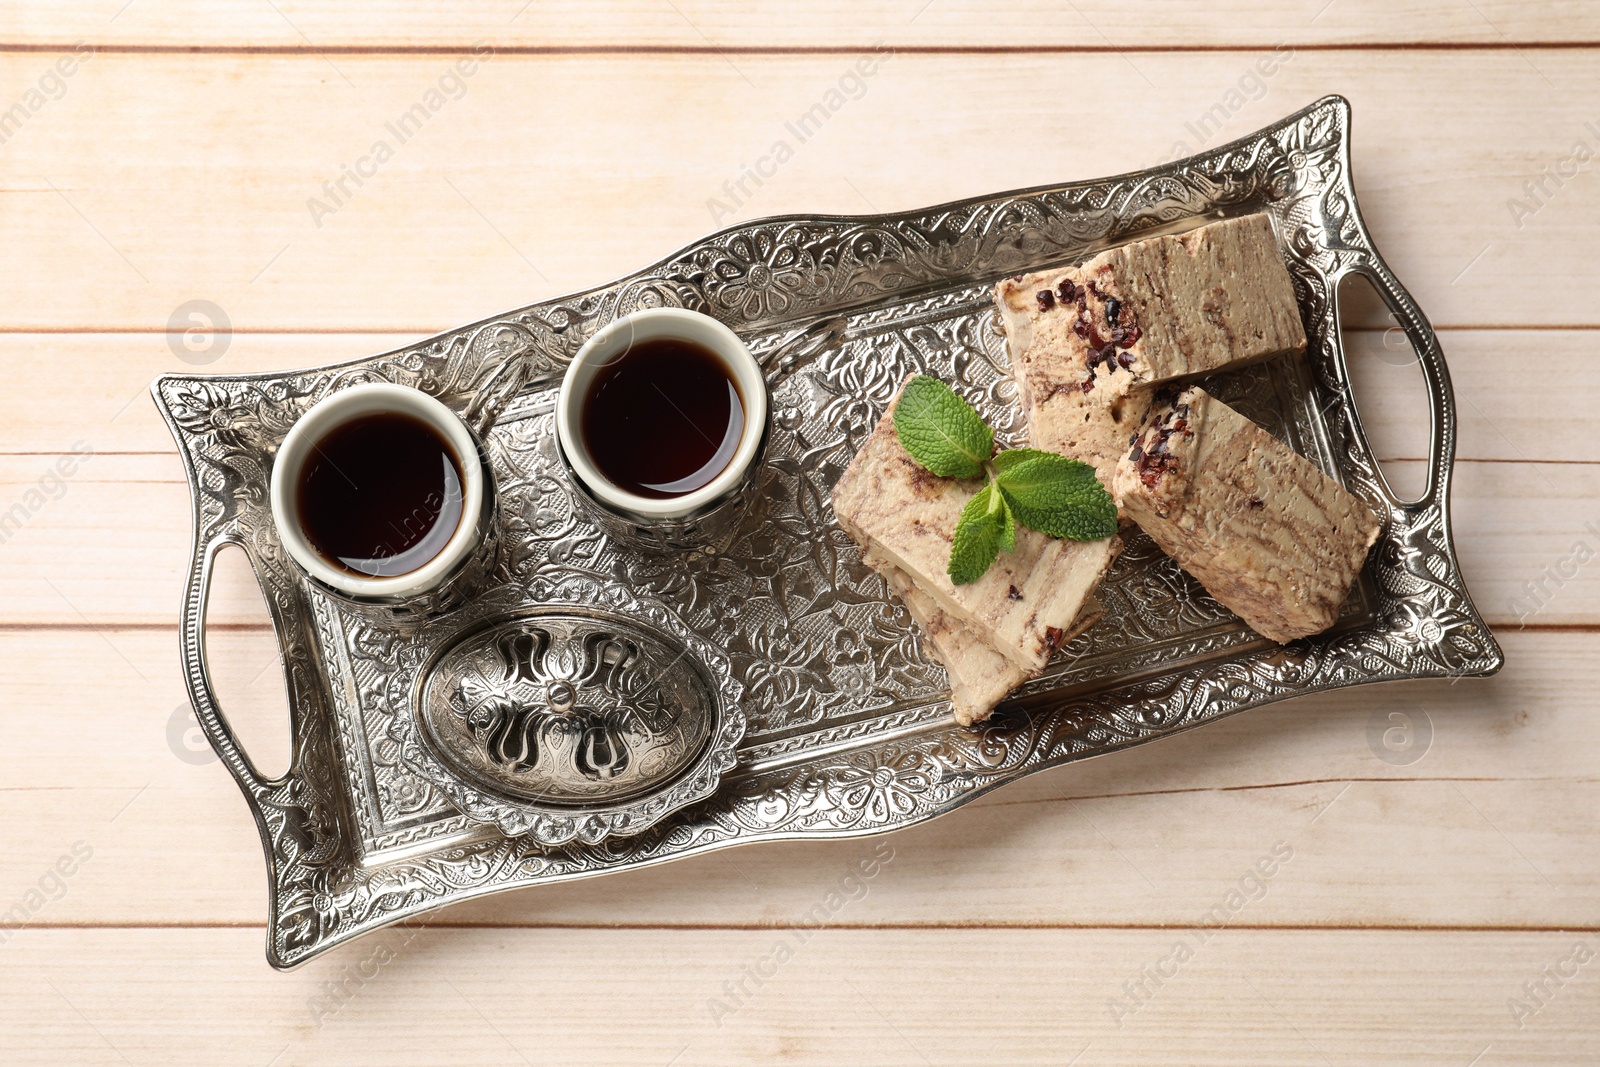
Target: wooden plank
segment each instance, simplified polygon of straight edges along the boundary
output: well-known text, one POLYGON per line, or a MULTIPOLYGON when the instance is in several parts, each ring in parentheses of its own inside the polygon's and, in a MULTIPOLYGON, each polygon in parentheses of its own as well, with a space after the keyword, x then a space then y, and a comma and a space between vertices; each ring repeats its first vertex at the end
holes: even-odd
POLYGON ((753 1064, 1275 1064, 1528 1064, 1589 1062, 1599 995, 1592 933, 1400 932, 1223 932, 1204 944, 1190 931, 1006 931, 830 932, 809 938, 753 931, 393 931, 288 975, 271 974, 259 960, 259 930, 239 930, 42 931, 17 937, 0 980, 0 1052, 12 1063, 331 1064, 753 1064), (1568 974, 1519 1028, 1506 1004, 1549 969, 1568 974), (1136 999, 1124 989, 1142 981, 1149 992, 1136 999))
POLYGON ((177 453, 172 437, 151 399, 150 383, 163 373, 255 373, 329 364, 390 351, 422 337, 402 334, 239 334, 210 332, 206 341, 195 340, 196 351, 186 347, 183 331, 127 334, 0 334, 0 365, 18 381, 49 384, 45 389, 7 390, 0 394, 0 453, 69 453, 79 441, 97 453, 134 452, 177 453), (200 364, 182 358, 211 360, 200 364))
MULTIPOLYGON (((0 636, 0 745, 0 909, 28 908, 32 925, 0 936, 0 1061, 19 1062, 463 1063, 1068 1063, 1581 1062, 1592 1055, 1600 901, 1596 865, 1593 574, 1600 468, 1586 441, 1552 454, 1596 383, 1583 332, 1505 326, 1596 326, 1582 252, 1600 231, 1600 204, 1582 167, 1534 215, 1511 217, 1522 183, 1597 141, 1593 52, 1536 46, 1598 36, 1588 5, 1310 0, 1286 7, 1233 0, 1200 16, 1137 0, 1102 28, 1078 12, 941 0, 885 13, 827 3, 799 18, 725 0, 461 8, 441 17, 425 4, 113 4, 101 11, 24 8, 0 17, 0 101, 25 101, 57 58, 28 46, 93 40, 102 50, 9 135, 0 360, 16 384, 0 405, 0 507, 27 505, 25 528, 0 543, 0 581, 11 596, 0 636), (161 331, 188 300, 215 300, 232 318, 240 333, 214 370, 269 369, 361 355, 440 328, 614 276, 710 228, 712 197, 879 39, 901 49, 823 131, 726 220, 794 210, 885 210, 1151 163, 1214 103, 1231 137, 1338 85, 1355 99, 1362 207, 1394 265, 1438 323, 1499 328, 1446 334, 1464 414, 1455 529, 1478 601, 1496 620, 1592 629, 1504 634, 1511 666, 1493 681, 1392 686, 1309 698, 1017 784, 949 818, 877 841, 761 846, 596 882, 500 896, 449 910, 429 930, 386 932, 285 977, 260 962, 265 881, 254 829, 226 773, 188 746, 171 622, 184 554, 185 494, 168 439, 143 394, 152 373, 188 367, 161 331), (480 30, 498 52, 353 200, 314 226, 304 204, 437 80, 480 30), (1125 103, 1107 115, 1017 88, 1111 84, 1125 103), (1430 723, 1432 741, 1413 763, 1382 748, 1391 712, 1430 723), (1035 140, 1022 159, 947 147, 992 141, 996 114, 1010 114, 1035 140), (1227 96, 1277 40, 1297 45, 1257 101, 1227 96), (1086 47, 1101 54, 909 55, 911 47, 1086 47), (1496 47, 1475 51, 1313 50, 1421 38, 1496 47), (1564 387, 1542 398, 1499 368, 1532 358, 1564 387), (841 889, 847 902, 806 938, 789 926, 841 889), (45 475, 80 440, 98 453, 57 484, 45 475), (1532 302, 1499 282, 1504 275, 1553 279, 1532 302), (691 49, 686 55, 547 54, 572 49, 691 49), (116 50, 238 48, 235 55, 116 54, 116 50), (838 48, 819 55, 718 54, 723 49, 838 48), (342 54, 339 48, 430 47, 405 57, 342 54), (1201 56, 1115 50, 1247 45, 1201 56), (867 855, 887 857, 871 880, 845 881, 867 855), (1293 848, 1269 878, 1253 874, 1263 857, 1293 848), (1003 989, 1000 1018, 972 1007, 1003 989)), ((268 633, 240 628, 213 635, 216 673, 251 752, 274 764, 285 747, 268 633)), ((1362 407, 1382 455, 1419 454, 1381 331, 1357 341, 1380 367, 1362 407)), ((219 617, 245 627, 260 617, 237 573, 219 588, 219 617)))
MULTIPOLYGON (((0 515, 6 516, 4 551, 0 556, 0 578, 8 592, 8 624, 123 624, 155 621, 175 625, 190 549, 190 504, 180 465, 172 455, 51 455, 10 456, 0 461, 0 515)), ((212 617, 226 622, 253 608, 242 592, 216 602, 245 606, 221 610, 212 617)))
MULTIPOLYGON (((99 452, 175 452, 171 437, 149 399, 148 384, 161 373, 248 373, 314 366, 386 352, 422 338, 417 334, 235 334, 215 339, 221 349, 212 362, 198 366, 179 359, 172 346, 190 355, 179 334, 0 334, 0 364, 19 381, 50 383, 50 389, 0 391, 0 453, 67 452, 79 440, 99 452)), ((1457 397, 1461 425, 1458 458, 1465 460, 1557 459, 1600 463, 1600 442, 1566 430, 1588 416, 1588 398, 1600 390, 1600 364, 1592 358, 1593 334, 1580 330, 1448 330, 1442 337, 1457 397), (1507 366, 1536 358, 1545 372, 1540 376, 1507 373, 1507 366), (1546 380, 1563 383, 1559 390, 1549 390, 1546 380), (1553 441, 1560 441, 1559 455, 1549 452, 1553 441)), ((1351 331, 1346 339, 1357 376, 1358 400, 1375 452, 1385 458, 1419 458, 1424 455, 1427 420, 1418 376, 1401 337, 1383 330, 1351 331)))
MULTIPOLYGON (((652 261, 723 223, 783 212, 865 212, 909 209, 960 197, 1128 170, 1256 128, 1338 86, 1356 107, 1354 159, 1364 214, 1390 262, 1440 325, 1596 325, 1586 250, 1600 242, 1600 188, 1571 157, 1576 143, 1600 144, 1592 112, 1600 71, 1586 50, 1441 52, 1305 51, 1280 64, 1255 101, 1236 91, 1258 52, 1164 53, 1119 54, 899 55, 883 61, 802 144, 786 125, 830 94, 857 61, 855 55, 702 55, 494 55, 460 79, 449 55, 351 55, 330 63, 313 55, 98 54, 6 141, 8 240, 0 251, 0 328, 160 330, 191 299, 214 301, 238 330, 371 329, 424 333, 602 282, 652 261), (388 127, 449 75, 461 88, 402 143, 388 127), (1115 85, 1115 105, 1062 106, 1060 94, 1019 94, 1018 86, 1115 85), (782 139, 793 153, 763 184, 729 192, 745 166, 760 163, 782 139), (1546 187, 1541 208, 1514 215, 1512 203, 1545 166, 1574 174, 1546 187), (1506 276, 1540 277, 1537 299, 1507 292, 1506 276), (986 151, 1000 122, 1027 151, 986 151), (359 187, 341 174, 355 164, 372 173, 359 187)), ((0 74, 0 100, 22 98, 57 58, 44 53, 21 56, 0 74)))
MULTIPOLYGON (((1600 469, 1590 465, 1491 463, 1459 466, 1454 479, 1453 514, 1454 537, 1466 582, 1484 616, 1497 627, 1594 625, 1599 619, 1600 568, 1591 565, 1600 549, 1600 469), (1530 526, 1540 532, 1528 537, 1530 526)), ((1421 479, 1414 475, 1406 479, 1414 485, 1421 479)))
MULTIPOLYGON (((55 476, 59 455, 0 455, 0 515, 27 511, 25 525, 8 524, 0 560, 0 584, 8 591, 7 622, 13 625, 173 625, 186 571, 190 538, 188 490, 175 456, 95 454, 64 480, 55 476)), ((1455 540, 1468 586, 1491 624, 1590 625, 1600 622, 1600 568, 1590 564, 1600 547, 1600 519, 1593 502, 1600 497, 1600 464, 1459 463, 1455 473, 1453 505, 1455 540)), ((256 617, 254 590, 246 581, 220 586, 213 598, 212 619, 232 624, 256 617)), ((1403 485, 1420 481, 1416 461, 1391 463, 1403 485)))
POLYGON ((970 0, 917 0, 868 8, 832 0, 807 6, 804 19, 775 1, 679 0, 669 5, 630 0, 577 4, 570 0, 526 5, 473 0, 444 9, 421 2, 290 3, 239 6, 211 0, 186 0, 173 4, 53 7, 27 4, 0 33, 3 43, 67 43, 81 40, 118 47, 347 49, 468 46, 483 38, 507 48, 861 48, 883 39, 899 47, 968 48, 972 47, 1123 49, 1244 45, 1422 42, 1573 42, 1600 38, 1600 23, 1591 7, 1573 0, 1519 4, 1506 0, 1484 0, 1465 7, 1433 0, 1272 3, 1261 0, 1233 0, 1193 10, 1156 0, 1132 0, 1105 12, 1026 0, 999 7, 970 0))
MULTIPOLYGON (((1250 925, 1416 925, 1591 926, 1600 921, 1600 788, 1593 771, 1600 748, 1600 721, 1570 696, 1600 685, 1600 634, 1508 635, 1506 671, 1493 680, 1403 684, 1309 697, 1246 714, 1150 745, 1034 776, 934 822, 880 840, 756 845, 596 881, 517 892, 459 906, 437 917, 441 923, 558 924, 774 925, 803 914, 885 841, 893 852, 869 894, 829 919, 846 925, 1179 925, 1195 922, 1281 842, 1294 851, 1270 893, 1234 918, 1250 925), (1413 750, 1383 744, 1404 714, 1418 739, 1413 750)), ((256 830, 231 780, 193 733, 171 636, 154 632, 0 632, 1 690, 8 706, 31 710, 0 722, 0 744, 10 756, 0 771, 0 901, 20 899, 50 864, 80 840, 94 851, 69 894, 36 916, 44 923, 245 923, 262 921, 266 907, 264 870, 256 830)), ((213 637, 214 675, 248 752, 274 770, 284 761, 281 682, 265 634, 223 632, 213 637)))

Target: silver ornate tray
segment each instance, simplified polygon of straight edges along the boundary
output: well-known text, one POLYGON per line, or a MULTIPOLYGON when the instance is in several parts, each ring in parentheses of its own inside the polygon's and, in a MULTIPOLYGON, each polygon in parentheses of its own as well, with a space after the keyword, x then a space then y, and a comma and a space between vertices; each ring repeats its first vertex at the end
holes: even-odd
MULTIPOLYGON (((151 387, 183 454, 193 494, 195 539, 180 628, 187 682, 200 724, 245 794, 263 838, 272 893, 267 958, 283 968, 405 916, 490 892, 622 870, 755 840, 851 836, 896 829, 933 817, 1027 773, 1139 743, 1289 696, 1387 679, 1492 674, 1503 656, 1465 591, 1451 543, 1447 494, 1456 437, 1452 390, 1437 338, 1420 310, 1380 259, 1357 209, 1350 171, 1348 102, 1331 96, 1258 133, 1196 157, 1132 175, 980 198, 890 217, 781 217, 727 229, 616 283, 481 322, 378 357, 304 372, 242 376, 162 376, 151 387), (943 671, 927 657, 913 623, 832 520, 829 490, 907 372, 918 370, 952 381, 1014 442, 1020 432, 989 292, 1004 275, 1082 259, 1111 244, 1257 210, 1273 215, 1308 326, 1309 355, 1215 377, 1206 385, 1312 457, 1387 515, 1387 527, 1335 629, 1284 648, 1263 641, 1215 603, 1143 537, 1135 535, 1100 593, 1108 612, 988 724, 970 731, 952 724, 943 671), (478 787, 445 788, 415 770, 423 669, 473 634, 577 603, 611 607, 646 648, 717 648, 747 728, 714 792, 637 823, 574 795, 533 833, 478 787), (331 389, 369 378, 413 384, 451 404, 485 433, 507 539, 487 592, 456 612, 406 626, 332 601, 300 580, 279 547, 265 497, 274 452, 296 416, 331 389), (587 336, 616 315, 658 304, 699 308, 736 328, 769 370, 774 417, 761 506, 720 551, 687 555, 634 554, 582 518, 554 454, 550 418, 559 373, 587 336), (263 779, 240 748, 207 682, 203 616, 215 556, 226 545, 240 545, 257 572, 281 644, 293 721, 293 766, 281 779, 263 779), (1337 283, 1351 273, 1370 279, 1418 351, 1433 415, 1427 494, 1409 505, 1393 496, 1372 456, 1352 397, 1338 326, 1337 283)), ((633 742, 599 724, 590 743, 606 754, 633 742)), ((565 670, 533 651, 529 685, 565 670)), ((569 646, 599 623, 563 630, 569 646)))

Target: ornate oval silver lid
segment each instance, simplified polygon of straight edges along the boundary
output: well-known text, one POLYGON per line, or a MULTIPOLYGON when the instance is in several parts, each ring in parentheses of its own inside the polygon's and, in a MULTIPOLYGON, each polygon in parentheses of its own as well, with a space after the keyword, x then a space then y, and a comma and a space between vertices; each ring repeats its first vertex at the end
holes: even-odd
POLYGON ((684 627, 668 609, 619 589, 590 587, 587 593, 570 586, 549 590, 548 602, 532 611, 478 625, 457 636, 422 672, 415 691, 415 735, 402 740, 403 756, 469 816, 551 845, 638 833, 672 811, 710 795, 730 766, 746 725, 727 658, 720 650, 684 627))

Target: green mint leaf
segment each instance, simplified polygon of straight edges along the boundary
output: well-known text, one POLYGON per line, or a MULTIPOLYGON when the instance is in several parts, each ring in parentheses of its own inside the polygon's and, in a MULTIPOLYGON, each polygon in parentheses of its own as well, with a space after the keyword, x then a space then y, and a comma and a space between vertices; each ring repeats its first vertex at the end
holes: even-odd
POLYGON ((1018 524, 1011 506, 1004 498, 1004 494, 997 491, 994 496, 1000 503, 1003 521, 1000 544, 1000 551, 1006 553, 1012 553, 1015 549, 1018 524))
POLYGON ((993 448, 993 431, 970 405, 940 380, 920 374, 906 385, 894 410, 894 425, 899 442, 917 462, 932 473, 944 477, 971 478, 979 475, 993 448))
POLYGON ((949 576, 955 585, 967 584, 980 578, 994 562, 1002 546, 1007 522, 1007 512, 994 483, 987 483, 964 507, 954 533, 948 571, 949 576))
POLYGON ((998 487, 1017 522, 1052 537, 1087 541, 1111 537, 1117 530, 1116 507, 1110 495, 1097 479, 1092 466, 1057 454, 1034 449, 1016 449, 1001 453, 994 461, 998 487))
POLYGON ((1018 448, 1004 450, 993 458, 993 465, 998 474, 1014 468, 1025 462, 1046 457, 1066 458, 1055 453, 1033 448, 1018 448))

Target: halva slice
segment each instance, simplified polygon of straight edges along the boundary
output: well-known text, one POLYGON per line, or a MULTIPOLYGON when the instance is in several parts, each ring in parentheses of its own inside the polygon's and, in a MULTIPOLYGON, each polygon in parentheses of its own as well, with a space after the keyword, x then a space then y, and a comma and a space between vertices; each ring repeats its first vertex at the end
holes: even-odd
POLYGON ((1114 558, 1118 543, 1115 537, 1089 542, 1053 539, 1030 529, 1018 529, 1014 551, 1002 554, 978 581, 955 586, 947 572, 953 536, 962 508, 983 485, 982 481, 939 478, 920 466, 899 443, 892 418, 899 393, 832 492, 835 514, 842 527, 861 545, 865 555, 879 558, 902 571, 947 614, 966 625, 975 636, 1027 672, 1041 671, 1065 630, 1071 625, 1114 558))
POLYGON ((1113 489, 1128 516, 1217 599, 1261 635, 1282 643, 1320 632, 1332 625, 1382 526, 1380 518, 1363 502, 1265 430, 1197 387, 1165 391, 1118 467, 1113 489))
MULTIPOLYGON (((933 598, 922 592, 904 572, 884 563, 877 568, 885 577, 892 592, 899 596, 922 631, 933 655, 945 669, 951 687, 954 716, 958 724, 968 726, 988 718, 999 703, 1032 675, 982 641, 964 624, 950 617, 933 598)), ((1093 625, 1104 613, 1103 605, 1091 595, 1079 617, 1063 632, 1060 643, 1069 641, 1093 625)))
POLYGON ((1101 482, 1109 486, 1117 462, 1148 409, 1148 394, 1133 390, 1115 397, 1091 395, 1093 376, 1088 364, 1093 353, 1088 338, 1075 330, 1077 301, 1085 298, 1078 267, 1011 278, 998 284, 995 296, 1007 342, 1010 371, 1028 428, 1030 445, 1091 464, 1101 482))
POLYGON ((1216 222, 1180 235, 1159 237, 1109 249, 1082 267, 1082 313, 1090 347, 1105 341, 1090 362, 1095 391, 1111 397, 1176 378, 1240 366, 1291 351, 1303 351, 1307 341, 1291 281, 1266 215, 1258 214, 1216 222))
POLYGON ((1217 222, 1180 235, 1158 237, 1107 250, 1081 266, 1018 276, 998 284, 995 297, 1009 349, 1010 365, 1034 445, 1088 462, 1107 483, 1131 436, 1148 411, 1152 388, 1173 379, 1242 365, 1306 347, 1305 336, 1291 282, 1265 214, 1217 222))

